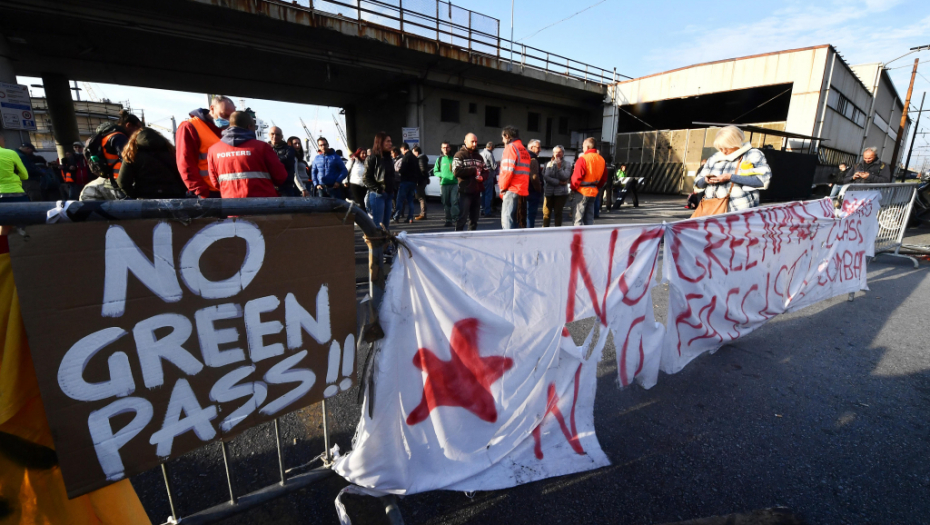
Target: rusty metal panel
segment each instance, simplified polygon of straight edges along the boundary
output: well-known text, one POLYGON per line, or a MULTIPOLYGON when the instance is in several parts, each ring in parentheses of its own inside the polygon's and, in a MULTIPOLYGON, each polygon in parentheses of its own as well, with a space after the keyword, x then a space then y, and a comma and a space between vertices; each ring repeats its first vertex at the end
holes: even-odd
POLYGON ((705 140, 706 130, 704 129, 693 129, 689 131, 687 142, 687 155, 686 162, 689 164, 695 163, 699 164, 701 159, 705 140))
POLYGON ((653 162, 656 144, 656 138, 657 132, 645 132, 643 135, 643 148, 642 163, 649 163, 653 162))

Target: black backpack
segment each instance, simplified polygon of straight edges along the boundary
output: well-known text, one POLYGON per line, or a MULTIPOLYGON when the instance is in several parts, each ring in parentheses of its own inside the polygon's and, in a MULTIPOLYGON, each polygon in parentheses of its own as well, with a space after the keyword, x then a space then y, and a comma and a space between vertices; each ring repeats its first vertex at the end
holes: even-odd
POLYGON ((106 122, 99 125, 93 136, 87 140, 85 144, 84 155, 91 173, 99 177, 110 179, 114 176, 112 168, 108 163, 104 153, 103 141, 106 136, 114 132, 125 130, 113 122, 106 122))

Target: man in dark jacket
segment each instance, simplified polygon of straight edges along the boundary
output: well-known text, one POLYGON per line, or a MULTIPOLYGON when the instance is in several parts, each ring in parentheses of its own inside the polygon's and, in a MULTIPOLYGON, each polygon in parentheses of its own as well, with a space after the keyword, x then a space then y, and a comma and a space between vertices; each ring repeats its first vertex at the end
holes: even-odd
POLYGON ((416 188, 421 176, 418 159, 410 149, 408 143, 402 143, 400 147, 402 158, 400 165, 400 184, 398 189, 396 210, 393 218, 396 223, 402 219, 405 205, 408 209, 407 223, 413 223, 413 211, 415 199, 416 188))
POLYGON ((843 184, 879 184, 891 182, 891 174, 887 165, 879 160, 876 152, 876 148, 872 147, 868 147, 863 152, 862 160, 849 169, 843 179, 843 184))
POLYGON ((290 197, 302 196, 296 185, 295 180, 298 164, 296 150, 285 141, 283 131, 278 127, 274 126, 269 129, 270 143, 282 164, 284 165, 288 175, 283 184, 277 188, 281 196, 290 197))
POLYGON ((424 154, 419 146, 415 146, 412 151, 416 155, 418 165, 420 172, 420 177, 417 184, 416 197, 420 204, 420 214, 413 219, 417 220, 427 220, 426 189, 429 183, 429 178, 431 174, 428 165, 429 161, 428 156, 424 154))
POLYGON ((320 137, 317 142, 318 146, 318 153, 313 159, 311 166, 311 182, 319 196, 345 199, 344 182, 348 175, 347 169, 343 161, 336 151, 330 148, 326 138, 320 137))
POLYGON ((17 152, 28 173, 28 179, 23 182, 24 191, 29 197, 31 201, 40 201, 44 200, 42 185, 42 181, 44 173, 47 168, 47 162, 45 158, 35 154, 35 147, 29 142, 23 144, 18 148, 17 152))
POLYGON ((455 231, 464 231, 467 219, 469 230, 476 230, 479 217, 481 203, 480 194, 483 184, 484 178, 489 176, 489 172, 481 155, 478 151, 478 140, 475 134, 470 133, 465 137, 464 146, 453 156, 452 171, 458 182, 459 202, 459 215, 455 227, 455 231))
POLYGON ((849 170, 846 163, 840 163, 838 167, 838 171, 833 174, 830 179, 831 190, 830 197, 832 198, 838 195, 849 170))

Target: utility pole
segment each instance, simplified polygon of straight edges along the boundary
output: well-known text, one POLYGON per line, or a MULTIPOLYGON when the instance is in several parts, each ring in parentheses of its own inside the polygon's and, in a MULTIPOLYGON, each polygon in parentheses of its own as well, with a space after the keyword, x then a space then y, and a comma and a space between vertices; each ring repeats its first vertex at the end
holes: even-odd
MULTIPOLYGON (((907 120, 908 109, 918 68, 919 58, 915 58, 911 78, 904 105, 901 119, 891 159, 892 173, 893 173, 897 165, 897 160, 907 120)), ((900 181, 904 182, 904 173, 900 181)))
POLYGON ((510 62, 511 62, 510 66, 512 71, 513 61, 513 49, 514 27, 514 4, 515 0, 512 0, 511 5, 511 19, 510 24, 511 28, 510 43, 510 62))
POLYGON ((172 115, 170 119, 172 124, 172 130, 173 136, 176 136, 177 130, 176 120, 174 116, 172 115))
POLYGON ((906 179, 909 164, 914 145, 919 129, 919 124, 922 111, 923 113, 923 108, 926 95, 925 91, 922 96, 921 104, 916 118, 915 127, 911 142, 909 148, 904 167, 904 176, 906 179))

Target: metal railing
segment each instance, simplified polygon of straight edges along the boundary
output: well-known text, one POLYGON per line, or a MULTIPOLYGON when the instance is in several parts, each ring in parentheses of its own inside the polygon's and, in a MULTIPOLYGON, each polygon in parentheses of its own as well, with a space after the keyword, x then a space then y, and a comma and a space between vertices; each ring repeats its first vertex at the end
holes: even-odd
MULTIPOLYGON (((367 340, 380 338, 382 334, 376 313, 383 296, 385 279, 383 248, 390 241, 388 235, 376 225, 369 215, 350 202, 326 198, 280 198, 136 200, 110 201, 70 201, 66 207, 52 201, 0 204, 0 224, 16 227, 39 224, 104 220, 170 219, 188 222, 193 219, 238 216, 308 213, 336 213, 348 220, 350 213, 361 230, 369 247, 369 300, 368 321, 358 342, 361 346, 367 340)), ((170 477, 170 464, 162 463, 161 468, 171 514, 165 525, 180 523, 194 525, 210 523, 245 511, 326 478, 334 474, 330 467, 332 459, 326 399, 321 402, 324 449, 317 459, 323 459, 323 465, 298 474, 293 472, 306 469, 317 460, 286 469, 282 450, 278 419, 274 419, 274 433, 280 481, 246 494, 237 494, 236 480, 231 467, 227 441, 220 442, 229 496, 227 502, 181 517, 176 510, 176 491, 170 477)), ((394 496, 387 496, 382 499, 388 520, 393 525, 404 525, 394 496)), ((363 390, 366 385, 363 380, 358 387, 363 390)))
MULTIPOLYGON (((529 68, 589 82, 604 84, 616 81, 617 77, 631 78, 606 69, 595 66, 500 37, 500 23, 498 19, 454 5, 444 0, 297 0, 292 7, 308 9, 313 12, 359 21, 364 24, 374 24, 405 33, 466 49, 475 54, 496 58, 509 62, 512 67, 529 68)), ((261 0, 269 3, 275 0, 261 0)))
POLYGON ((910 259, 917 269, 919 263, 915 258, 899 253, 903 242, 904 232, 908 223, 916 194, 916 184, 899 184, 891 183, 889 184, 848 184, 843 191, 842 198, 848 191, 879 191, 881 195, 880 208, 878 215, 878 231, 875 238, 874 250, 876 255, 882 253, 892 256, 910 259))

